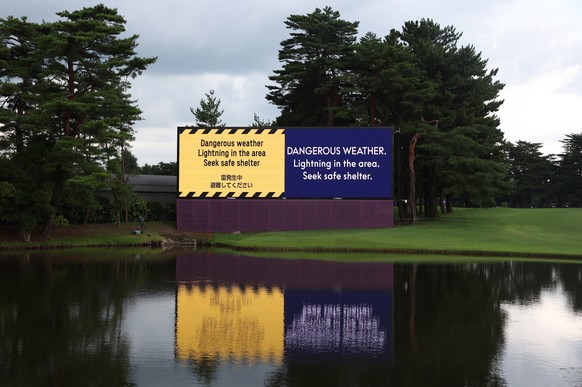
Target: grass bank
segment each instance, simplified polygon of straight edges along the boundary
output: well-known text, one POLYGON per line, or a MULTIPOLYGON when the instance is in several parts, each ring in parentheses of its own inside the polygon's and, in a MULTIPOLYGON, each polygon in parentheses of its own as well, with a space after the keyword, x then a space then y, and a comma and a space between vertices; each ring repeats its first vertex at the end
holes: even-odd
POLYGON ((424 221, 412 226, 400 226, 388 229, 313 230, 309 231, 247 233, 236 234, 220 233, 214 234, 182 232, 175 229, 175 224, 159 222, 148 223, 146 232, 141 235, 133 235, 133 231, 138 225, 134 223, 118 225, 75 225, 55 227, 50 239, 42 238, 39 232, 33 233, 33 242, 26 243, 19 241, 13 228, 0 228, 0 249, 19 249, 100 246, 136 246, 159 242, 169 239, 179 243, 187 243, 193 240, 210 241, 213 245, 242 250, 290 252, 329 252, 391 253, 516 257, 539 257, 573 259, 582 259, 582 209, 521 209, 496 208, 492 209, 455 209, 455 213, 430 221, 424 221))
POLYGON ((531 256, 563 258, 569 257, 582 258, 582 209, 524 209, 494 208, 492 209, 455 209, 455 212, 432 221, 423 221, 413 226, 401 226, 389 229, 364 229, 279 232, 269 232, 245 234, 215 234, 212 243, 236 249, 294 251, 326 251, 411 252, 421 253, 496 256, 531 256))
POLYGON ((119 226, 115 224, 99 224, 55 226, 48 238, 42 236, 40 230, 33 232, 31 242, 23 242, 16 233, 16 228, 8 226, 0 227, 0 249, 6 250, 39 249, 44 249, 66 247, 126 246, 137 246, 156 245, 167 239, 180 243, 188 243, 195 239, 207 239, 204 234, 200 234, 177 231, 174 223, 158 222, 152 222, 146 224, 146 229, 143 234, 135 235, 134 230, 139 226, 135 223, 123 223, 119 226))

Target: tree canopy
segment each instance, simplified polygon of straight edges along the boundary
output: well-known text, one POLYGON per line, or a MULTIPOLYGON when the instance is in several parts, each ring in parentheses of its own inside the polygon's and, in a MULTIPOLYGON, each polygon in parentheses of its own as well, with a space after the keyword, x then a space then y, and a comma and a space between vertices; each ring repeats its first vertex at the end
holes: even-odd
MULTIPOLYGON (((276 84, 268 86, 267 99, 281 109, 277 125, 314 126, 392 126, 397 128, 395 160, 395 198, 399 206, 412 190, 407 182, 411 177, 418 176, 411 184, 423 199, 418 202, 427 217, 437 217, 437 198, 441 199, 443 211, 450 211, 445 202, 454 200, 489 206, 494 202, 507 168, 504 155, 505 142, 496 113, 500 105, 499 94, 504 85, 496 79, 497 69, 487 69, 487 62, 473 46, 459 46, 460 34, 451 26, 442 27, 430 19, 406 22, 400 31, 392 30, 382 39, 370 31, 357 40, 358 23, 342 20, 339 13, 327 7, 306 15, 290 15, 285 24, 291 30, 289 38, 281 42, 279 56, 282 66, 269 79, 276 84), (418 145, 417 160, 412 160, 415 170, 413 175, 408 169, 412 138, 418 145)), ((406 208, 401 205, 401 213, 406 214, 406 208)))
POLYGON ((14 220, 27 230, 39 222, 50 225, 50 219, 64 207, 75 202, 64 193, 69 180, 81 176, 101 176, 103 171, 114 171, 121 162, 123 150, 133 138, 134 132, 132 126, 140 117, 141 112, 129 92, 132 79, 141 74, 157 58, 142 58, 136 55, 137 35, 124 37, 125 19, 115 10, 101 4, 75 11, 64 11, 56 14, 61 18, 55 22, 31 23, 25 18, 8 17, 0 20, 0 136, 2 142, 0 180, 11 183, 22 201, 5 210, 13 214, 14 220), (30 194, 33 189, 42 189, 43 195, 30 194))
POLYGON ((274 70, 275 75, 268 78, 276 84, 267 86, 269 90, 267 99, 280 108, 282 112, 278 120, 279 125, 301 126, 306 125, 331 126, 338 124, 335 115, 339 108, 347 102, 347 93, 349 86, 348 68, 353 54, 353 45, 356 40, 358 22, 348 22, 341 19, 340 14, 328 7, 322 9, 316 8, 314 12, 306 15, 290 15, 285 23, 290 32, 291 37, 282 42, 278 57, 283 66, 281 70, 274 70))

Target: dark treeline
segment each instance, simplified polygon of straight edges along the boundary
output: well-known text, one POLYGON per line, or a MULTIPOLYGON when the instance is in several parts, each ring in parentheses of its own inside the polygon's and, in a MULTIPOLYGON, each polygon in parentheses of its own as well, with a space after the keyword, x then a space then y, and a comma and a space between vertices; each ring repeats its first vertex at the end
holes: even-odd
POLYGON ((510 188, 505 195, 499 195, 500 200, 513 207, 582 207, 582 133, 580 134, 569 134, 562 140, 563 146, 563 153, 558 155, 543 155, 540 150, 543 144, 523 141, 508 145, 509 172, 507 178, 510 188))
MULTIPOLYGON (((456 206, 509 206, 582 206, 582 179, 581 162, 582 134, 570 134, 563 140, 564 154, 545 156, 540 153, 541 144, 505 142, 497 113, 502 102, 498 95, 505 85, 496 79, 497 69, 487 69, 487 60, 471 45, 459 45, 461 34, 451 26, 442 27, 432 20, 411 21, 381 37, 369 32, 358 38, 358 22, 343 21, 338 12, 328 7, 303 15, 292 15, 284 22, 291 35, 282 42, 278 55, 281 66, 270 77, 266 99, 281 110, 273 125, 282 126, 388 126, 394 127, 394 197, 401 217, 415 220, 419 217, 435 218, 456 206)), ((142 113, 129 93, 132 80, 157 59, 136 56, 137 36, 122 37, 126 20, 113 9, 99 5, 75 11, 58 12, 59 21, 38 23, 12 17, 0 19, 0 223, 17 224, 27 239, 33 227, 42 226, 47 234, 56 218, 79 222, 128 219, 128 212, 139 202, 123 179, 128 173, 176 174, 176 162, 139 166, 128 148, 134 137, 133 125, 142 113), (107 206, 109 216, 96 216, 107 206), (102 196, 103 191, 111 192, 109 199, 102 196)))

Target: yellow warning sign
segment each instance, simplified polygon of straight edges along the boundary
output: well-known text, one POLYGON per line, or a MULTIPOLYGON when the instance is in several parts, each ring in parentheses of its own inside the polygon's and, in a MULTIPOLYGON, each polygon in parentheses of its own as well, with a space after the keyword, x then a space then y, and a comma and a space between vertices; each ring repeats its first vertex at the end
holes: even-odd
POLYGON ((258 198, 281 197, 284 192, 284 179, 285 161, 284 146, 285 142, 284 129, 234 128, 179 128, 179 198, 258 198))

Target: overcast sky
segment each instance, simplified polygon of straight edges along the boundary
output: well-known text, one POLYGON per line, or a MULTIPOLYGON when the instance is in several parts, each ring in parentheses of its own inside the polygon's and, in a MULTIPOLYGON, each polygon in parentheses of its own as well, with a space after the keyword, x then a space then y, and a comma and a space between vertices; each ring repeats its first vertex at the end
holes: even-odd
MULTIPOLYGON (((473 44, 491 68, 500 68, 496 80, 507 84, 500 97, 505 101, 500 110, 501 128, 507 140, 514 142, 521 140, 545 144, 542 150, 545 154, 561 152, 561 140, 569 133, 582 133, 577 111, 582 107, 582 0, 358 0, 212 0, 169 0, 153 2, 140 0, 102 0, 103 4, 117 9, 127 20, 126 28, 130 34, 140 34, 138 52, 139 56, 158 56, 158 61, 133 82, 132 95, 143 112, 143 120, 136 124, 136 138, 132 150, 141 165, 176 160, 176 126, 196 124, 189 107, 197 107, 207 90, 214 89, 224 111, 222 119, 228 126, 249 126, 255 112, 263 119, 273 120, 280 112, 265 99, 268 76, 280 67, 277 57, 281 41, 290 36, 284 22, 290 14, 306 14, 328 5, 340 13, 343 20, 359 22, 359 36, 369 31, 384 37, 392 28, 400 30, 405 21, 429 18, 443 26, 452 25, 462 34, 461 45, 473 44)), ((19 0, 0 2, 0 16, 26 16, 34 22, 55 20, 57 11, 67 10, 71 11, 99 4, 88 0, 19 0)))

